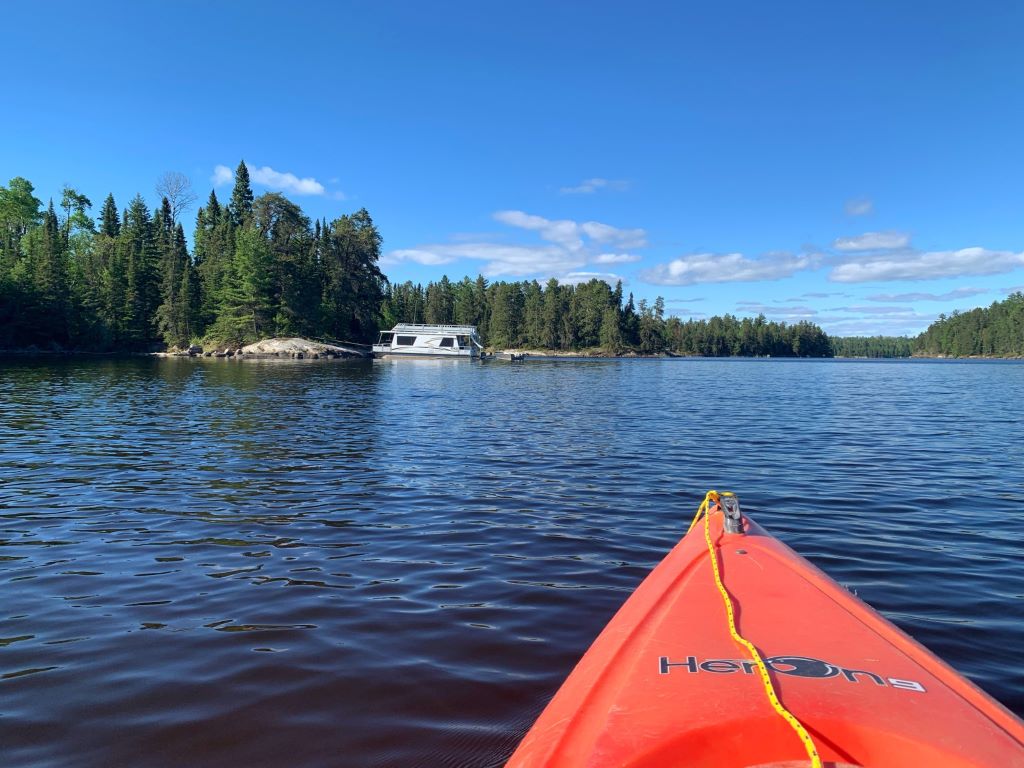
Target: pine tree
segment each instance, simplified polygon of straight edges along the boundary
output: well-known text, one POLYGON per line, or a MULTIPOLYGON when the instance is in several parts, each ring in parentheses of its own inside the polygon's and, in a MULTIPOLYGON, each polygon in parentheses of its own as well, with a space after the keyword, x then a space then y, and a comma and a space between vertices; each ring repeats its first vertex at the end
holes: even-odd
POLYGON ((137 194, 126 210, 118 240, 119 260, 124 269, 125 293, 119 319, 122 331, 122 342, 135 347, 147 344, 156 337, 155 320, 156 311, 160 304, 160 276, 158 266, 158 252, 155 242, 153 220, 142 196, 137 194))
POLYGON ((120 222, 117 208, 114 197, 111 192, 107 197, 104 202, 99 219, 100 225, 100 233, 112 238, 116 237, 120 232, 120 222))
POLYGON ((620 353, 624 347, 624 341, 621 326, 621 318, 619 310, 615 307, 610 306, 605 308, 603 312, 600 333, 600 345, 609 352, 616 354, 620 353))
POLYGON ((238 343, 257 339, 269 328, 272 317, 272 254, 267 243, 253 227, 243 227, 237 231, 236 246, 229 279, 225 281, 221 291, 220 308, 212 330, 218 339, 238 343))
POLYGON ((239 227, 251 219, 254 196, 251 188, 249 173, 244 160, 239 163, 235 173, 235 182, 229 207, 234 224, 239 227))

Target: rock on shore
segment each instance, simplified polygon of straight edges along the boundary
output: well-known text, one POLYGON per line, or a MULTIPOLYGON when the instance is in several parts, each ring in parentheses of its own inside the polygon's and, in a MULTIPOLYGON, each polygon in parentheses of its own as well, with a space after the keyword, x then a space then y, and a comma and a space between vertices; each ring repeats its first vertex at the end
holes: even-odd
POLYGON ((242 347, 235 356, 258 358, 268 358, 272 357, 285 358, 308 359, 364 357, 369 357, 368 351, 359 348, 309 340, 296 337, 267 339, 242 347))
POLYGON ((194 345, 185 349, 174 348, 165 353, 156 353, 162 356, 197 356, 242 359, 326 359, 371 357, 370 349, 353 346, 315 341, 296 337, 265 339, 243 347, 223 346, 205 350, 201 347, 194 345))

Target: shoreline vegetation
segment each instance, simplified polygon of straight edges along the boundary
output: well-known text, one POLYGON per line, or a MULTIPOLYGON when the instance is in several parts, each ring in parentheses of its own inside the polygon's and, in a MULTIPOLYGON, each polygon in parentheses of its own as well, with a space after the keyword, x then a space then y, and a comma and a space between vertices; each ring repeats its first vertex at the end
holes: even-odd
MULTIPOLYGON (((181 218, 195 199, 186 177, 169 172, 156 184, 162 203, 152 212, 139 194, 122 210, 109 194, 94 220, 91 199, 67 186, 58 205, 43 206, 30 182, 18 176, 0 188, 0 354, 138 354, 177 350, 186 354, 237 358, 248 345, 274 339, 332 339, 342 346, 369 343, 397 322, 476 325, 489 350, 545 356, 812 357, 887 358, 924 357, 1021 358, 1024 354, 1024 293, 1016 292, 989 307, 943 315, 917 337, 831 337, 811 321, 788 323, 726 315, 697 320, 666 316, 662 297, 649 303, 597 279, 577 284, 489 281, 482 276, 452 282, 447 276, 426 285, 390 282, 379 267, 382 237, 365 208, 332 220, 312 220, 280 193, 253 194, 244 161, 237 168, 230 200, 223 205, 213 190, 197 213, 190 252, 181 218)), ((255 353, 316 359, 341 353, 310 347, 255 353)))

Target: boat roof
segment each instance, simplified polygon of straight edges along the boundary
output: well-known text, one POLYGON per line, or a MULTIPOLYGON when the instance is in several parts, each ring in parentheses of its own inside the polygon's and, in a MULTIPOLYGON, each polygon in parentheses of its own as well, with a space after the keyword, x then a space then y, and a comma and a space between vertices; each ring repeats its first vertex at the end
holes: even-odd
POLYGON ((477 327, 468 325, 440 325, 418 324, 399 323, 393 327, 392 332, 399 333, 436 334, 444 334, 473 335, 477 334, 477 327))

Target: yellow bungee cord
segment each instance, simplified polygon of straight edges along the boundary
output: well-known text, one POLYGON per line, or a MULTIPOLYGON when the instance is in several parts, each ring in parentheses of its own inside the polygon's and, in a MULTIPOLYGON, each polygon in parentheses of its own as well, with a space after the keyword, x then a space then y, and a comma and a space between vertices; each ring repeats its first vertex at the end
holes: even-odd
POLYGON ((732 497, 734 493, 709 490, 691 522, 687 534, 693 529, 703 514, 704 520, 704 535, 713 569, 714 579, 725 606, 730 634, 734 641, 746 648, 758 669, 765 693, 774 710, 787 722, 801 739, 811 763, 811 768, 822 768, 822 763, 813 740, 804 725, 781 703, 769 674, 768 668, 756 647, 739 633, 736 626, 732 601, 722 581, 717 555, 711 539, 708 518, 711 504, 721 507, 721 496, 732 497))

